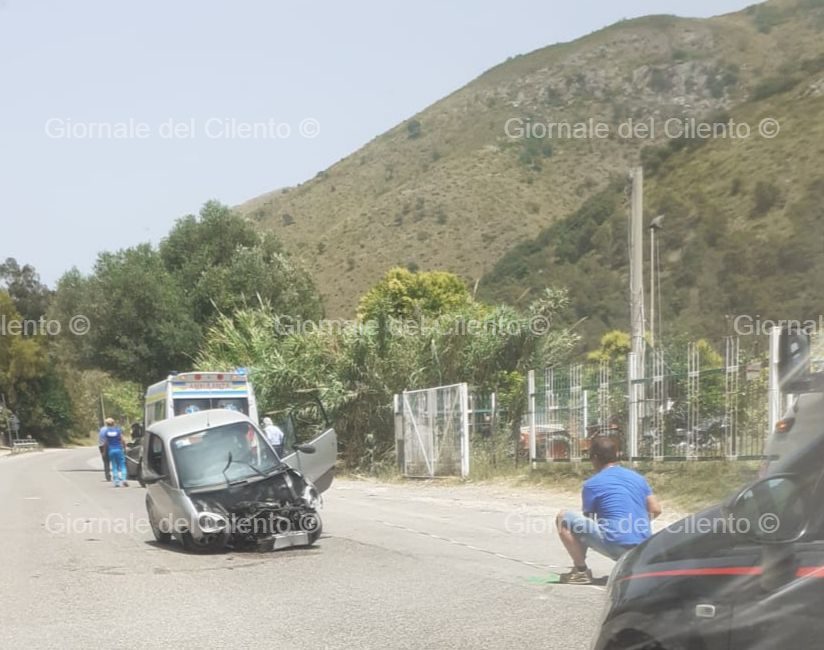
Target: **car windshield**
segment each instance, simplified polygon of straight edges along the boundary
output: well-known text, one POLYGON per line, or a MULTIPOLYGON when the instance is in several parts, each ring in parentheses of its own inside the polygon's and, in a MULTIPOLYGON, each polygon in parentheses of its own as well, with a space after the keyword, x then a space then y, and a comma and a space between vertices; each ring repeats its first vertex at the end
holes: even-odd
POLYGON ((171 445, 181 487, 185 489, 191 489, 246 480, 270 473, 280 464, 279 459, 257 429, 251 423, 240 422, 207 429, 175 438, 171 445))

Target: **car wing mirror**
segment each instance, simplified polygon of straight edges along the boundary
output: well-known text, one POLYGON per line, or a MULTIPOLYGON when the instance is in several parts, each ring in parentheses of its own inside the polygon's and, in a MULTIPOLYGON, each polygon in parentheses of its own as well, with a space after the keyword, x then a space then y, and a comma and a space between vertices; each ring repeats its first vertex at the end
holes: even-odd
POLYGON ((303 453, 309 454, 313 454, 316 452, 316 448, 310 444, 297 444, 293 446, 293 450, 303 453))
POLYGON ((747 540, 761 544, 787 544, 800 540, 806 533, 810 518, 810 511, 806 496, 798 476, 790 474, 781 474, 764 478, 752 484, 740 492, 730 503, 728 507, 733 532, 747 540))
POLYGON ((158 482, 162 480, 167 480, 168 476, 164 474, 158 474, 144 469, 143 472, 142 479, 143 483, 148 484, 153 484, 158 482))

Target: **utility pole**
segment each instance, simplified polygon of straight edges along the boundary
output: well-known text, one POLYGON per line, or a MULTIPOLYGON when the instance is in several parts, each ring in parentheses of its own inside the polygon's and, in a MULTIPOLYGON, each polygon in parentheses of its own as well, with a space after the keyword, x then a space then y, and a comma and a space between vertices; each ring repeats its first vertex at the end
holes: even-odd
POLYGON ((630 459, 638 456, 639 423, 644 395, 642 382, 644 363, 644 331, 645 327, 643 273, 643 167, 638 167, 631 172, 632 184, 629 251, 630 255, 630 286, 631 352, 628 365, 629 391, 629 422, 628 430, 630 459))
POLYGON ((649 287, 650 300, 649 340, 651 349, 655 348, 655 263, 655 229, 650 226, 650 289, 649 287))
MULTIPOLYGON (((662 222, 664 215, 659 215, 651 221, 649 226, 650 236, 650 290, 649 294, 650 298, 649 339, 650 348, 655 349, 655 330, 656 326, 655 319, 655 306, 656 278, 657 264, 656 243, 656 231, 662 229, 662 222)), ((656 281, 660 282, 660 278, 656 281)))

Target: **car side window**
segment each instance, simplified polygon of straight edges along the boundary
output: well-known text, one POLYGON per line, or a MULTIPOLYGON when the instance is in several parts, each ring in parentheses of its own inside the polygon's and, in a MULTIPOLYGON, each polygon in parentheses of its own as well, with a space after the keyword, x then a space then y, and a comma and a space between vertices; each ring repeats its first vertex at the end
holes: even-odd
POLYGON ((163 475, 167 473, 166 470, 167 466, 163 444, 162 440, 156 434, 150 434, 147 458, 147 464, 150 470, 156 474, 163 475))

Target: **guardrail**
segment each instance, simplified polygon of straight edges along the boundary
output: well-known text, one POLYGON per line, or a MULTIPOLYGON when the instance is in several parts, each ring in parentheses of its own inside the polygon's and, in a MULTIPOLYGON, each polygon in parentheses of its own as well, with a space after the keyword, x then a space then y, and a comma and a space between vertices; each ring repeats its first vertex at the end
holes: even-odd
POLYGON ((31 440, 28 439, 24 440, 17 440, 13 441, 12 448, 12 453, 20 453, 30 451, 37 451, 41 450, 41 444, 36 440, 31 440))

